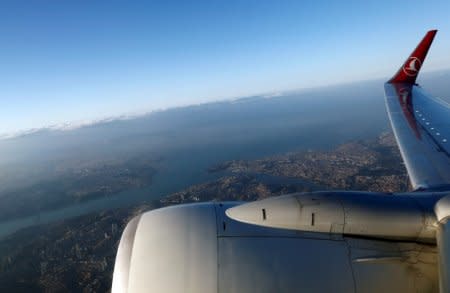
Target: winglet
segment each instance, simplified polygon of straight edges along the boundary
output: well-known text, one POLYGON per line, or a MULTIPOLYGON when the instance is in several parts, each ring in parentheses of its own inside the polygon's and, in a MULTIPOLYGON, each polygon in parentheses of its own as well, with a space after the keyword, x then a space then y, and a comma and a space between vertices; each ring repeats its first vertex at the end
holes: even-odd
POLYGON ((424 61, 431 44, 438 30, 429 30, 425 36, 409 57, 398 71, 388 82, 391 83, 402 83, 415 84, 417 76, 424 61))

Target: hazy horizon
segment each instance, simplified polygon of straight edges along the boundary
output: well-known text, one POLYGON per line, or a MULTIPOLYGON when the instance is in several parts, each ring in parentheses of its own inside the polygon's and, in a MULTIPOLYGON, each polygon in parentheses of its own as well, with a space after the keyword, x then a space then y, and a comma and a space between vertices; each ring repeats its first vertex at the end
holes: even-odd
MULTIPOLYGON (((256 93, 251 95, 235 97, 231 97, 220 99, 215 99, 198 103, 187 104, 157 109, 142 109, 133 113, 129 112, 122 112, 114 115, 100 116, 94 119, 64 121, 59 123, 50 124, 37 126, 32 128, 27 128, 17 129, 13 131, 5 132, 0 132, 0 141, 7 139, 15 138, 37 132, 49 130, 62 131, 68 131, 97 124, 106 123, 118 120, 125 120, 134 119, 160 112, 168 111, 179 108, 191 107, 214 103, 219 103, 237 101, 243 99, 256 97, 271 98, 276 98, 282 95, 297 93, 306 93, 309 91, 318 91, 329 88, 350 86, 354 84, 359 84, 363 83, 380 81, 380 89, 383 83, 383 78, 375 78, 368 80, 358 80, 350 82, 332 83, 327 85, 292 89, 276 90, 272 92, 260 93, 256 93)), ((422 72, 418 80, 420 84, 423 79, 425 85, 433 81, 429 80, 435 75, 450 73, 450 68, 446 69, 442 69, 422 72)))

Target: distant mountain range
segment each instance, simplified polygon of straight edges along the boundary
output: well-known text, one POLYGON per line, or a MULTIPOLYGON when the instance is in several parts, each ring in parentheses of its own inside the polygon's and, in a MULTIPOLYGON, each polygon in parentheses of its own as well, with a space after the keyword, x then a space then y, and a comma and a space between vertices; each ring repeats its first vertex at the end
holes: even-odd
POLYGON ((118 121, 130 120, 147 116, 158 112, 162 112, 174 109, 184 108, 221 103, 241 103, 253 101, 259 99, 269 99, 283 96, 286 93, 280 92, 269 93, 247 97, 232 98, 224 100, 208 102, 186 106, 174 107, 166 109, 161 109, 134 113, 122 114, 90 120, 84 120, 67 122, 34 128, 26 129, 8 133, 0 133, 0 140, 21 137, 41 133, 45 133, 51 131, 68 131, 90 126, 100 124, 118 121))
POLYGON ((6 139, 19 137, 39 133, 44 133, 50 131, 67 131, 76 129, 97 124, 101 124, 116 121, 126 120, 133 119, 143 116, 151 114, 152 112, 148 113, 138 114, 125 114, 116 116, 112 116, 93 120, 87 120, 68 122, 40 127, 41 128, 35 128, 27 129, 9 133, 0 134, 0 139, 6 139))

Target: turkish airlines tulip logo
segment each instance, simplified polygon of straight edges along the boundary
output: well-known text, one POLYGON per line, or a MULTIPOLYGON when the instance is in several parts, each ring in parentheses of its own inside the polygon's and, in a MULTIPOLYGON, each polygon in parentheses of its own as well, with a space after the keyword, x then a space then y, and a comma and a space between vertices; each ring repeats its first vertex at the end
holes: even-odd
POLYGON ((418 73, 420 69, 421 65, 421 61, 416 57, 410 57, 406 63, 405 64, 403 68, 404 73, 408 76, 416 76, 418 73))

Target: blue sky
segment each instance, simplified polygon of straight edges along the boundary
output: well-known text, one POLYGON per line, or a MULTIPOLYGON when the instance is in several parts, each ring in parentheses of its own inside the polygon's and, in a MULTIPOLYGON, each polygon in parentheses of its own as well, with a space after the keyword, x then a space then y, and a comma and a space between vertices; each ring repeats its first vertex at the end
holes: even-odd
POLYGON ((448 19, 450 1, 232 1, 123 1, 3 0, 0 5, 0 133, 66 122, 95 119, 107 116, 138 112, 249 95, 377 78, 387 78, 393 74, 428 29, 440 29, 423 71, 450 68, 450 23, 448 19))

